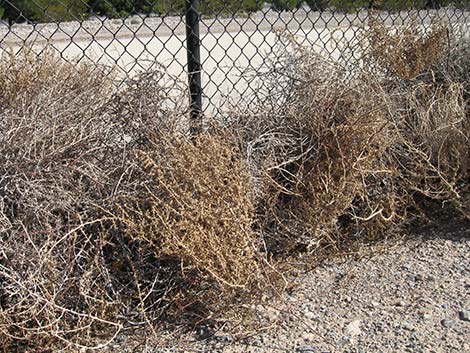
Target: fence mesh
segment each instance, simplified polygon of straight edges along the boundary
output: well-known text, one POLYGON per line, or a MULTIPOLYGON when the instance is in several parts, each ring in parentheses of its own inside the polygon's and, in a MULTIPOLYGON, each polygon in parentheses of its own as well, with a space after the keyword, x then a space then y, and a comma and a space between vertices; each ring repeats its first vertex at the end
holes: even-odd
MULTIPOLYGON (((262 89, 262 81, 257 73, 279 44, 278 34, 284 32, 296 37, 297 41, 311 47, 328 58, 341 61, 347 65, 357 65, 354 46, 371 13, 392 28, 413 21, 424 27, 436 20, 447 23, 456 36, 467 35, 470 16, 469 0, 310 0, 303 2, 295 0, 274 0, 270 3, 260 0, 200 0, 200 44, 202 71, 203 111, 213 111, 228 99, 248 105, 254 93, 262 89)), ((25 48, 39 54, 47 49, 56 51, 66 60, 80 61, 88 60, 97 64, 112 65, 121 80, 158 65, 173 77, 186 81, 187 69, 186 28, 185 19, 186 0, 3 0, 0 3, 0 54, 11 52, 18 54, 25 48)))

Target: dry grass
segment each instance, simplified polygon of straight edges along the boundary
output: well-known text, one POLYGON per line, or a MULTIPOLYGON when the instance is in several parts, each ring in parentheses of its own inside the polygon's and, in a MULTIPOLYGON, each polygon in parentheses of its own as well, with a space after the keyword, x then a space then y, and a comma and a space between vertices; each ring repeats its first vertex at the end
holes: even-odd
POLYGON ((106 239, 99 234, 104 217, 95 213, 93 204, 107 196, 115 167, 105 140, 111 141, 115 135, 109 116, 105 111, 103 98, 110 93, 111 82, 106 78, 105 72, 85 65, 76 68, 47 54, 40 59, 26 53, 21 58, 3 58, 0 65, 0 80, 4 88, 0 94, 0 146, 0 195, 2 214, 0 272, 1 282, 0 339, 5 350, 22 349, 22 343, 36 342, 39 346, 47 345, 49 341, 66 341, 72 337, 79 337, 75 343, 79 346, 90 332, 107 328, 119 332, 121 324, 107 321, 109 313, 117 311, 114 298, 107 297, 108 275, 100 262, 100 255, 106 239))
POLYGON ((178 322, 177 317, 188 318, 189 323, 204 322, 217 307, 227 307, 229 298, 240 298, 256 288, 262 288, 267 270, 273 272, 252 227, 253 213, 251 176, 228 135, 222 131, 190 140, 187 104, 180 99, 184 85, 180 89, 159 70, 147 72, 128 82, 123 90, 115 92, 106 70, 85 64, 68 64, 51 54, 35 57, 27 53, 20 57, 4 57, 0 63, 0 79, 7 89, 1 92, 0 125, 0 347, 7 352, 49 347, 74 351, 86 347, 104 347, 124 330, 147 327, 155 336, 159 325, 178 322))
POLYGON ((389 28, 378 19, 373 16, 369 18, 368 28, 364 32, 361 45, 364 50, 363 58, 366 70, 376 71, 375 74, 384 74, 396 78, 407 80, 413 79, 439 62, 446 56, 450 38, 450 33, 448 27, 442 23, 434 22, 429 29, 413 21, 398 28, 394 29, 389 28))
POLYGON ((456 201, 460 198, 457 185, 468 177, 469 152, 468 148, 469 138, 469 121, 465 102, 463 84, 456 82, 451 82, 444 85, 432 82, 418 82, 404 92, 395 104, 402 104, 403 110, 400 115, 395 116, 395 125, 403 143, 395 148, 396 157, 405 168, 402 169, 403 182, 408 183, 410 188, 416 188, 422 194, 433 199, 450 200, 456 201))
POLYGON ((270 229, 271 236, 267 239, 272 251, 289 252, 294 248, 306 248, 312 251, 326 246, 337 247, 341 241, 339 220, 347 216, 349 221, 359 222, 363 219, 392 223, 397 219, 393 213, 393 200, 373 200, 371 195, 384 193, 385 187, 379 187, 380 180, 394 173, 382 158, 386 150, 394 143, 393 128, 383 108, 385 104, 379 83, 371 78, 348 80, 346 71, 340 65, 327 61, 307 48, 296 43, 292 37, 286 37, 288 50, 283 50, 284 56, 279 57, 279 66, 292 68, 287 78, 281 70, 273 70, 269 79, 274 84, 268 90, 274 95, 283 93, 276 91, 293 92, 290 96, 284 97, 282 107, 268 102, 257 115, 234 116, 230 118, 235 130, 240 132, 241 140, 258 181, 259 191, 259 218, 263 228, 270 229))
POLYGON ((159 136, 151 150, 140 154, 140 161, 144 174, 148 175, 149 181, 144 187, 142 192, 122 201, 122 220, 131 236, 152 244, 158 256, 175 258, 181 261, 182 272, 187 268, 199 270, 204 277, 208 276, 217 282, 221 289, 244 288, 250 287, 260 276, 256 236, 252 229, 253 210, 251 177, 228 135, 209 135, 203 134, 193 139, 183 136, 159 136))
POLYGON ((272 69, 261 76, 268 86, 258 99, 258 114, 233 113, 226 121, 237 131, 256 180, 258 220, 265 232, 271 251, 291 254, 294 248, 313 251, 328 248, 337 250, 352 239, 372 239, 383 236, 385 230, 407 224, 422 215, 423 202, 439 203, 431 209, 445 205, 465 213, 464 194, 468 184, 469 139, 468 82, 461 67, 464 57, 449 63, 447 27, 435 24, 425 33, 412 25, 390 32, 372 19, 369 28, 364 34, 363 61, 367 66, 353 75, 339 64, 326 60, 312 50, 297 43, 294 37, 284 35, 280 39, 279 55, 272 62, 272 69), (451 79, 450 72, 456 72, 451 79))
POLYGON ((123 92, 115 93, 108 70, 85 64, 75 65, 66 63, 49 53, 37 57, 25 52, 23 57, 3 57, 0 63, 0 81, 4 89, 0 92, 0 244, 0 340, 2 349, 8 351, 32 349, 36 347, 69 347, 73 352, 82 346, 102 346, 126 327, 145 324, 150 318, 146 314, 149 306, 156 317, 168 303, 160 299, 176 285, 175 265, 156 260, 145 246, 136 245, 113 229, 114 219, 111 212, 117 194, 132 192, 140 181, 134 178, 134 171, 137 167, 134 149, 145 145, 146 136, 169 127, 158 116, 151 120, 142 118, 151 114, 135 108, 139 106, 138 97, 147 104, 147 109, 163 109, 168 99, 166 87, 160 84, 160 72, 148 73, 137 87, 132 81, 123 92), (150 87, 146 92, 143 88, 146 84, 150 87))
POLYGON ((143 74, 116 93, 106 70, 85 64, 67 64, 52 55, 9 57, 0 59, 0 135, 0 348, 6 351, 21 351, 45 348, 69 350, 104 347, 123 331, 148 329, 159 344, 159 325, 171 323, 204 323, 228 317, 227 310, 240 307, 283 285, 282 267, 300 252, 317 254, 326 248, 337 252, 353 242, 380 238, 387 231, 448 210, 469 217, 470 132, 468 59, 468 40, 449 52, 448 30, 437 24, 424 34, 412 26, 390 32, 372 20, 370 30, 365 32, 363 58, 366 66, 351 76, 344 66, 324 59, 289 36, 281 37, 280 50, 263 76, 266 89, 255 102, 257 114, 233 110, 220 125, 209 121, 205 133, 190 137, 187 104, 179 98, 186 93, 158 69, 143 74))

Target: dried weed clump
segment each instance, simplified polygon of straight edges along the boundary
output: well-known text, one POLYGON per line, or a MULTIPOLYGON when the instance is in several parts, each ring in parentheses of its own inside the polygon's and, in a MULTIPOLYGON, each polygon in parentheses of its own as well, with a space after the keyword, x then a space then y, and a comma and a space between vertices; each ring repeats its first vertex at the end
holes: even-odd
POLYGON ((198 270, 206 277, 216 281, 220 289, 244 288, 248 289, 260 276, 256 236, 252 228, 253 211, 251 176, 229 136, 225 134, 217 135, 202 134, 192 139, 186 136, 158 136, 154 148, 140 153, 140 161, 143 173, 149 176, 149 181, 144 186, 142 192, 123 201, 122 218, 129 234, 134 237, 152 244, 158 256, 174 258, 180 260, 183 271, 198 270))
POLYGON ((0 232, 0 342, 6 351, 26 350, 31 342, 40 346, 47 346, 51 341, 66 342, 73 337, 79 337, 75 342, 79 346, 89 333, 110 330, 116 334, 121 328, 120 322, 109 322, 107 318, 118 310, 114 298, 108 295, 109 276, 101 261, 101 253, 107 241, 101 235, 102 224, 107 217, 96 212, 96 204, 109 195, 116 161, 111 147, 107 147, 105 141, 113 141, 115 127, 104 109, 106 102, 103 98, 111 93, 111 84, 104 71, 85 65, 75 67, 47 54, 40 58, 25 53, 22 57, 3 56, 0 62, 0 80, 2 87, 0 95, 0 216, 2 220, 0 232))
POLYGON ((282 81, 268 90, 275 96, 277 87, 292 94, 284 98, 282 105, 264 105, 259 114, 230 117, 235 130, 242 131, 241 138, 258 179, 257 185, 261 188, 258 208, 262 227, 270 229, 267 241, 273 251, 287 252, 298 247, 314 250, 324 246, 336 247, 340 244, 341 236, 340 228, 344 228, 353 220, 357 222, 377 220, 376 225, 395 221, 393 197, 374 199, 374 195, 388 195, 393 185, 381 185, 380 181, 394 173, 383 158, 383 154, 394 141, 394 136, 390 131, 392 127, 383 108, 385 103, 378 82, 370 78, 347 80, 347 73, 338 64, 328 61, 306 48, 296 43, 292 37, 286 37, 289 50, 283 50, 284 56, 279 57, 279 67, 289 67, 295 70, 286 78, 281 70, 273 70, 270 82, 282 81), (285 84, 292 86, 286 89, 285 84))
POLYGON ((21 56, 2 56, 0 63, 0 189, 0 348, 6 351, 22 351, 44 347, 74 351, 86 347, 102 348, 125 328, 147 325, 162 314, 170 301, 161 299, 178 286, 178 265, 158 260, 145 245, 137 244, 115 227, 115 201, 118 195, 131 193, 139 185, 136 149, 148 146, 146 142, 154 132, 171 128, 163 123, 161 115, 141 120, 136 117, 152 116, 144 109, 172 112, 173 116, 184 116, 184 110, 169 109, 169 93, 158 71, 143 74, 137 87, 132 80, 123 91, 116 92, 107 69, 85 63, 77 65, 65 62, 51 53, 36 56, 26 52, 21 56), (128 120, 132 113, 134 118, 132 126, 128 120))
MULTIPOLYGON (((410 55, 417 60, 409 60, 408 64, 392 57, 388 63, 383 62, 384 55, 378 55, 375 48, 366 49, 363 55, 366 63, 366 74, 378 74, 373 68, 384 68, 381 72, 385 74, 382 85, 388 97, 387 107, 391 113, 390 118, 394 125, 399 143, 394 145, 389 154, 395 158, 400 172, 398 176, 407 191, 413 196, 408 203, 418 209, 422 207, 422 202, 432 200, 450 204, 468 216, 468 207, 467 194, 469 170, 469 143, 470 135, 468 58, 468 38, 451 39, 449 28, 442 24, 435 23, 425 30, 414 24, 401 29, 385 41, 385 45, 397 48, 401 56, 410 55), (391 61, 395 61, 395 70, 389 70, 391 61), (415 65, 414 69, 410 70, 410 65, 415 65)), ((387 31, 384 26, 371 20, 371 30, 364 33, 368 43, 378 40, 375 33, 387 31)), ((432 209, 437 207, 425 207, 432 209)))
POLYGON ((5 88, 0 93, 0 294, 0 349, 7 351, 24 351, 44 348, 72 350, 104 347, 122 332, 136 328, 147 329, 155 335, 160 325, 179 322, 179 316, 204 321, 211 315, 211 308, 225 307, 235 295, 238 299, 261 286, 269 264, 252 227, 253 212, 251 176, 231 137, 220 129, 190 140, 187 106, 180 98, 184 89, 158 69, 145 72, 116 92, 106 69, 84 63, 78 65, 67 63, 50 53, 37 57, 25 51, 24 56, 3 56, 0 62, 0 80, 5 88), (191 316, 186 311, 198 312, 191 316))
POLYGON ((461 198, 460 191, 464 189, 468 177, 470 157, 468 146, 470 135, 470 129, 467 104, 464 98, 464 89, 462 84, 458 82, 450 82, 442 83, 421 81, 413 84, 395 95, 397 109, 402 106, 400 114, 393 117, 397 132, 401 139, 401 143, 394 146, 391 152, 402 166, 400 177, 403 183, 411 189, 415 189, 421 195, 432 199, 459 203, 461 198))
POLYGON ((436 22, 429 28, 425 28, 414 22, 407 23, 401 27, 393 29, 387 26, 374 16, 369 19, 368 27, 364 32, 361 45, 364 51, 363 56, 364 64, 367 70, 377 70, 377 74, 381 73, 393 77, 409 80, 414 78, 442 60, 445 56, 448 48, 450 32, 447 26, 441 23, 436 22))
POLYGON ((257 217, 271 251, 288 253, 293 248, 314 250, 320 248, 337 249, 352 239, 369 239, 379 237, 392 226, 402 226, 416 218, 429 202, 440 204, 430 208, 436 209, 448 204, 463 212, 466 207, 461 200, 468 185, 469 137, 468 82, 459 68, 465 58, 454 59, 450 65, 447 27, 435 24, 425 34, 415 25, 399 28, 391 34, 385 27, 372 20, 365 34, 369 46, 362 49, 364 67, 352 74, 339 64, 326 60, 312 50, 301 45, 291 36, 283 34, 276 59, 262 77, 267 89, 259 93, 257 113, 234 113, 226 120, 240 136, 240 142, 255 176, 257 217))

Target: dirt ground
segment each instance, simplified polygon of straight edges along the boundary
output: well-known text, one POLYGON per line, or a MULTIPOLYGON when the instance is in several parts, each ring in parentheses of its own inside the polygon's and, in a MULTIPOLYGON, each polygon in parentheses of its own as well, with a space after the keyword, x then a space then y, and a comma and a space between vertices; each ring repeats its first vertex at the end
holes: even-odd
POLYGON ((344 352, 470 352, 470 222, 425 227, 412 235, 383 241, 372 246, 364 251, 365 256, 328 260, 314 270, 297 278, 291 291, 280 298, 255 307, 255 312, 263 329, 236 339, 225 326, 217 332, 209 332, 205 339, 195 333, 174 338, 173 343, 167 343, 166 348, 158 348, 149 340, 137 347, 127 339, 110 346, 111 351, 172 352, 200 352, 227 353, 250 352, 254 353, 283 352, 315 353, 344 352))

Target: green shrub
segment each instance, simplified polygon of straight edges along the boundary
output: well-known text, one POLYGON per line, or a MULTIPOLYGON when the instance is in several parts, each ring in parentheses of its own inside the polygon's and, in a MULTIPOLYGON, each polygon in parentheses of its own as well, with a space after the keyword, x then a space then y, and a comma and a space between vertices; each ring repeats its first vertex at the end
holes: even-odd
POLYGON ((244 0, 244 8, 247 12, 256 11, 260 10, 263 6, 265 2, 264 0, 244 0))
POLYGON ((232 14, 242 12, 251 12, 259 10, 263 6, 264 1, 260 1, 252 0, 244 0, 240 1, 232 0, 228 1, 212 0, 201 1, 201 12, 205 14, 232 14))
POLYGON ((5 4, 5 13, 6 17, 15 21, 27 20, 36 22, 59 21, 65 21, 80 18, 87 12, 87 4, 88 0, 37 0, 33 2, 29 0, 12 0, 5 4))
MULTIPOLYGON (((122 18, 126 17, 130 14, 140 13, 144 13, 161 12, 158 10, 163 2, 170 3, 166 0, 155 1, 137 0, 132 2, 125 0, 92 0, 90 3, 90 12, 109 17, 114 18, 120 17, 122 18)), ((182 2, 184 5, 184 0, 182 2)), ((179 3, 180 1, 176 1, 179 3)))
POLYGON ((416 9, 421 9, 425 7, 426 0, 380 0, 378 1, 376 0, 371 2, 373 3, 372 7, 374 8, 387 10, 394 11, 407 10, 415 8, 416 9))
POLYGON ((301 1, 297 0, 273 0, 273 5, 275 10, 282 11, 287 11, 292 10, 296 8, 300 5, 301 1))
MULTIPOLYGON (((39 22, 70 20, 92 13, 113 18, 126 17, 130 14, 141 13, 147 14, 152 13, 166 15, 185 14, 185 0, 59 0, 12 0, 0 7, 0 18, 5 17, 11 20, 20 22, 27 20, 39 22)), ((335 8, 337 11, 354 12, 363 8, 369 8, 394 11, 405 10, 413 8, 437 8, 449 5, 452 0, 305 0, 313 10, 323 10, 329 7, 335 8)), ((211 15, 245 13, 260 10, 266 0, 201 0, 200 7, 201 13, 211 15)), ((273 8, 278 11, 289 11, 298 8, 303 0, 273 0, 273 8)), ((457 7, 466 7, 466 0, 458 0, 453 4, 457 7)))
POLYGON ((181 14, 185 12, 185 0, 176 0, 172 1, 166 0, 160 0, 162 1, 157 1, 155 5, 154 6, 154 11, 160 15, 181 14))
POLYGON ((4 14, 7 18, 12 20, 21 22, 25 20, 33 17, 36 11, 34 9, 34 5, 29 2, 30 1, 24 0, 13 0, 10 2, 4 4, 5 8, 4 14))
POLYGON ((352 12, 362 8, 367 8, 372 7, 373 0, 330 0, 329 5, 339 11, 352 12))
POLYGON ((307 0, 306 2, 312 10, 323 10, 330 6, 330 2, 327 0, 307 0))
MULTIPOLYGON (((244 0, 240 1, 234 0, 227 1, 215 0, 208 0, 200 2, 200 9, 201 13, 206 14, 218 15, 219 14, 232 14, 242 12, 251 12, 259 10, 264 5, 264 0, 244 0)), ((185 0, 167 1, 169 0, 162 0, 155 3, 154 11, 160 14, 181 14, 185 12, 185 0)))
MULTIPOLYGON (((311 0, 307 2, 313 7, 311 4, 320 3, 324 8, 327 4, 339 11, 352 12, 356 11, 362 8, 380 9, 381 10, 397 11, 415 9, 422 9, 439 8, 450 4, 450 0, 333 0, 327 1, 315 0, 311 0)), ((322 7, 317 5, 317 7, 321 9, 322 7)))
POLYGON ((56 21, 71 20, 84 17, 83 16, 87 11, 87 4, 88 0, 52 0, 40 0, 36 2, 44 9, 44 16, 39 19, 42 20, 52 20, 56 21))
POLYGON ((120 17, 126 17, 129 13, 133 12, 134 7, 125 0, 115 0, 111 1, 105 0, 92 0, 90 6, 91 12, 101 15, 113 18, 120 17))
POLYGON ((469 4, 468 5, 468 0, 455 0, 453 3, 453 5, 457 8, 463 9, 468 8, 469 4))
POLYGON ((108 16, 113 13, 113 5, 110 3, 106 1, 97 0, 93 0, 90 4, 91 12, 101 15, 105 15, 108 16))

